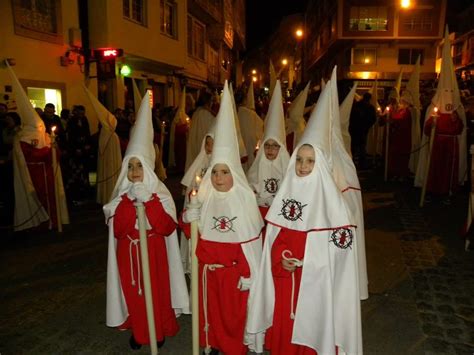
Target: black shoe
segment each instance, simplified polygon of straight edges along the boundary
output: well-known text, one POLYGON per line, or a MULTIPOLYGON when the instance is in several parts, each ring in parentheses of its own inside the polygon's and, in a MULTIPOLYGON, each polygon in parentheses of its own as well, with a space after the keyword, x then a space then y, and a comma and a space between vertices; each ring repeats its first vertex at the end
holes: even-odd
POLYGON ((165 344, 165 338, 163 338, 163 340, 157 342, 157 347, 160 348, 165 344))
POLYGON ((129 343, 132 350, 139 350, 142 346, 141 344, 137 343, 135 339, 132 334, 129 340, 129 343))
MULTIPOLYGON (((219 354, 219 350, 214 348, 211 348, 211 350, 209 354, 212 355, 217 355, 219 354)), ((202 355, 208 355, 205 350, 202 353, 202 355)))

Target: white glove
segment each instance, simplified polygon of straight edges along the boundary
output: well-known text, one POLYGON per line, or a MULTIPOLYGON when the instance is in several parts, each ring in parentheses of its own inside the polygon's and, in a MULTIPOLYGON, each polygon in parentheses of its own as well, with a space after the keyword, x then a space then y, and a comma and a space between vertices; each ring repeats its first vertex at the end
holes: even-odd
POLYGON ((248 278, 240 277, 239 282, 237 286, 237 288, 241 290, 242 291, 247 291, 250 289, 252 282, 251 278, 248 278))
POLYGON ((137 200, 137 202, 145 202, 151 199, 152 194, 148 189, 143 182, 135 182, 130 189, 130 193, 131 197, 137 200))
POLYGON ((186 210, 185 210, 183 214, 183 221, 186 223, 190 223, 193 221, 199 220, 200 218, 200 208, 190 208, 186 210))

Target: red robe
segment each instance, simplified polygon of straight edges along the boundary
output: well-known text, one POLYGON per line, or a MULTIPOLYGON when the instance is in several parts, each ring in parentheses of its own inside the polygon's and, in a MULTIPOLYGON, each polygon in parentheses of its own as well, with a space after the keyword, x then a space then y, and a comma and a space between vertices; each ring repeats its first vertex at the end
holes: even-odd
MULTIPOLYGON (((207 280, 207 313, 209 328, 208 338, 210 346, 227 355, 245 355, 248 351, 247 346, 243 345, 249 291, 241 291, 238 287, 240 277, 250 278, 250 269, 240 243, 223 243, 207 241, 200 238, 197 247, 196 253, 199 264, 199 335, 201 348, 206 346, 206 338, 204 330, 203 285, 203 273, 205 264, 222 264, 224 268, 217 268, 213 271, 209 270, 206 272, 207 280)), ((187 238, 190 234, 189 224, 180 224, 187 238)))
MULTIPOLYGON (((140 344, 150 344, 144 293, 144 285, 142 277, 141 264, 137 259, 137 252, 141 257, 139 241, 139 231, 135 228, 136 216, 136 211, 132 201, 124 194, 115 212, 114 225, 114 233, 117 240, 117 259, 122 288, 130 317, 118 328, 123 329, 131 328, 136 342, 140 344), (141 287, 142 293, 138 294, 141 287)), ((150 273, 156 333, 156 341, 161 341, 167 336, 173 336, 178 332, 179 328, 171 301, 169 270, 165 240, 164 238, 172 233, 176 227, 175 222, 165 211, 158 197, 154 194, 151 200, 144 203, 147 218, 153 229, 147 230, 150 273)))
MULTIPOLYGON (((291 256, 287 252, 285 257, 290 257, 301 260, 304 258, 307 233, 303 232, 282 228, 277 238, 272 246, 271 254, 272 264, 272 271, 275 290, 275 301, 273 321, 272 327, 267 330, 265 341, 265 347, 270 350, 272 355, 313 355, 318 354, 313 349, 304 346, 293 344, 291 342, 294 320, 290 318, 291 310, 291 299, 292 281, 291 272, 282 268, 282 253, 285 249, 291 251, 291 256)), ((293 311, 296 312, 296 304, 298 296, 302 273, 302 268, 298 266, 294 272, 295 280, 293 311)))
MULTIPOLYGON (((437 119, 436 128, 431 157, 430 170, 427 185, 427 190, 435 194, 447 194, 455 191, 458 185, 459 153, 459 146, 457 136, 461 134, 463 129, 463 122, 457 117, 453 120, 451 114, 440 114, 437 119)), ((430 136, 434 117, 430 117, 425 124, 424 133, 428 136, 430 136)))
MULTIPOLYGON (((27 165, 30 176, 38 197, 42 205, 46 211, 50 219, 51 220, 44 223, 52 223, 52 228, 57 227, 57 219, 54 184, 54 177, 52 165, 52 155, 50 147, 44 147, 39 149, 25 142, 20 142, 22 151, 27 165)), ((59 162, 58 150, 56 151, 58 159, 56 160, 59 162)))
POLYGON ((409 174, 409 162, 411 150, 411 115, 409 109, 405 108, 400 108, 402 109, 395 110, 391 113, 391 117, 389 137, 388 158, 388 176, 407 177, 409 174))

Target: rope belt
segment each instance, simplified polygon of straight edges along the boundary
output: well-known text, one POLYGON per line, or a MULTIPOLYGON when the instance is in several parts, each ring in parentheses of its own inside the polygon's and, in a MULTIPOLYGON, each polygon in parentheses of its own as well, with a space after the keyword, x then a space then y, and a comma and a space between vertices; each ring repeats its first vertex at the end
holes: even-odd
POLYGON ((208 336, 209 330, 208 315, 208 311, 207 307, 208 307, 207 301, 208 297, 207 292, 207 271, 215 271, 218 269, 226 267, 225 265, 219 264, 204 264, 203 268, 202 279, 203 304, 204 322, 204 330, 205 334, 206 346, 204 352, 209 355, 211 351, 211 345, 210 347, 208 336))
MULTIPOLYGON (((296 267, 302 267, 303 265, 303 259, 300 260, 296 258, 292 258, 292 252, 289 250, 284 250, 282 253, 282 257, 284 260, 292 262, 296 267), (291 257, 287 257, 288 254, 291 257)), ((295 319, 294 304, 295 283, 295 277, 294 272, 291 273, 292 279, 291 300, 291 310, 290 317, 293 321, 295 319)))
POLYGON ((133 258, 133 253, 132 249, 135 247, 136 255, 138 270, 138 295, 142 295, 141 281, 140 266, 140 256, 139 247, 138 245, 140 241, 139 239, 134 239, 130 238, 127 234, 127 237, 130 241, 129 248, 130 268, 132 283, 131 281, 132 286, 135 286, 136 282, 134 277, 133 258))

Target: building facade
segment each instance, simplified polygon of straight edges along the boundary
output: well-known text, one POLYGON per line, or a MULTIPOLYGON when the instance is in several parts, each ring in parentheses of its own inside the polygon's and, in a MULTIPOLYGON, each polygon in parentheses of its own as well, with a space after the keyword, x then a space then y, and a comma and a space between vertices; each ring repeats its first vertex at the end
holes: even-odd
POLYGON ((304 66, 309 78, 318 83, 321 78, 328 79, 334 66, 338 65, 338 78, 357 81, 360 87, 369 87, 374 79, 378 78, 380 86, 391 87, 402 67, 406 80, 419 55, 421 59, 421 79, 435 79, 437 46, 444 33, 447 0, 419 0, 415 1, 405 0, 401 1, 385 0, 310 0, 306 11, 305 28, 304 66))

